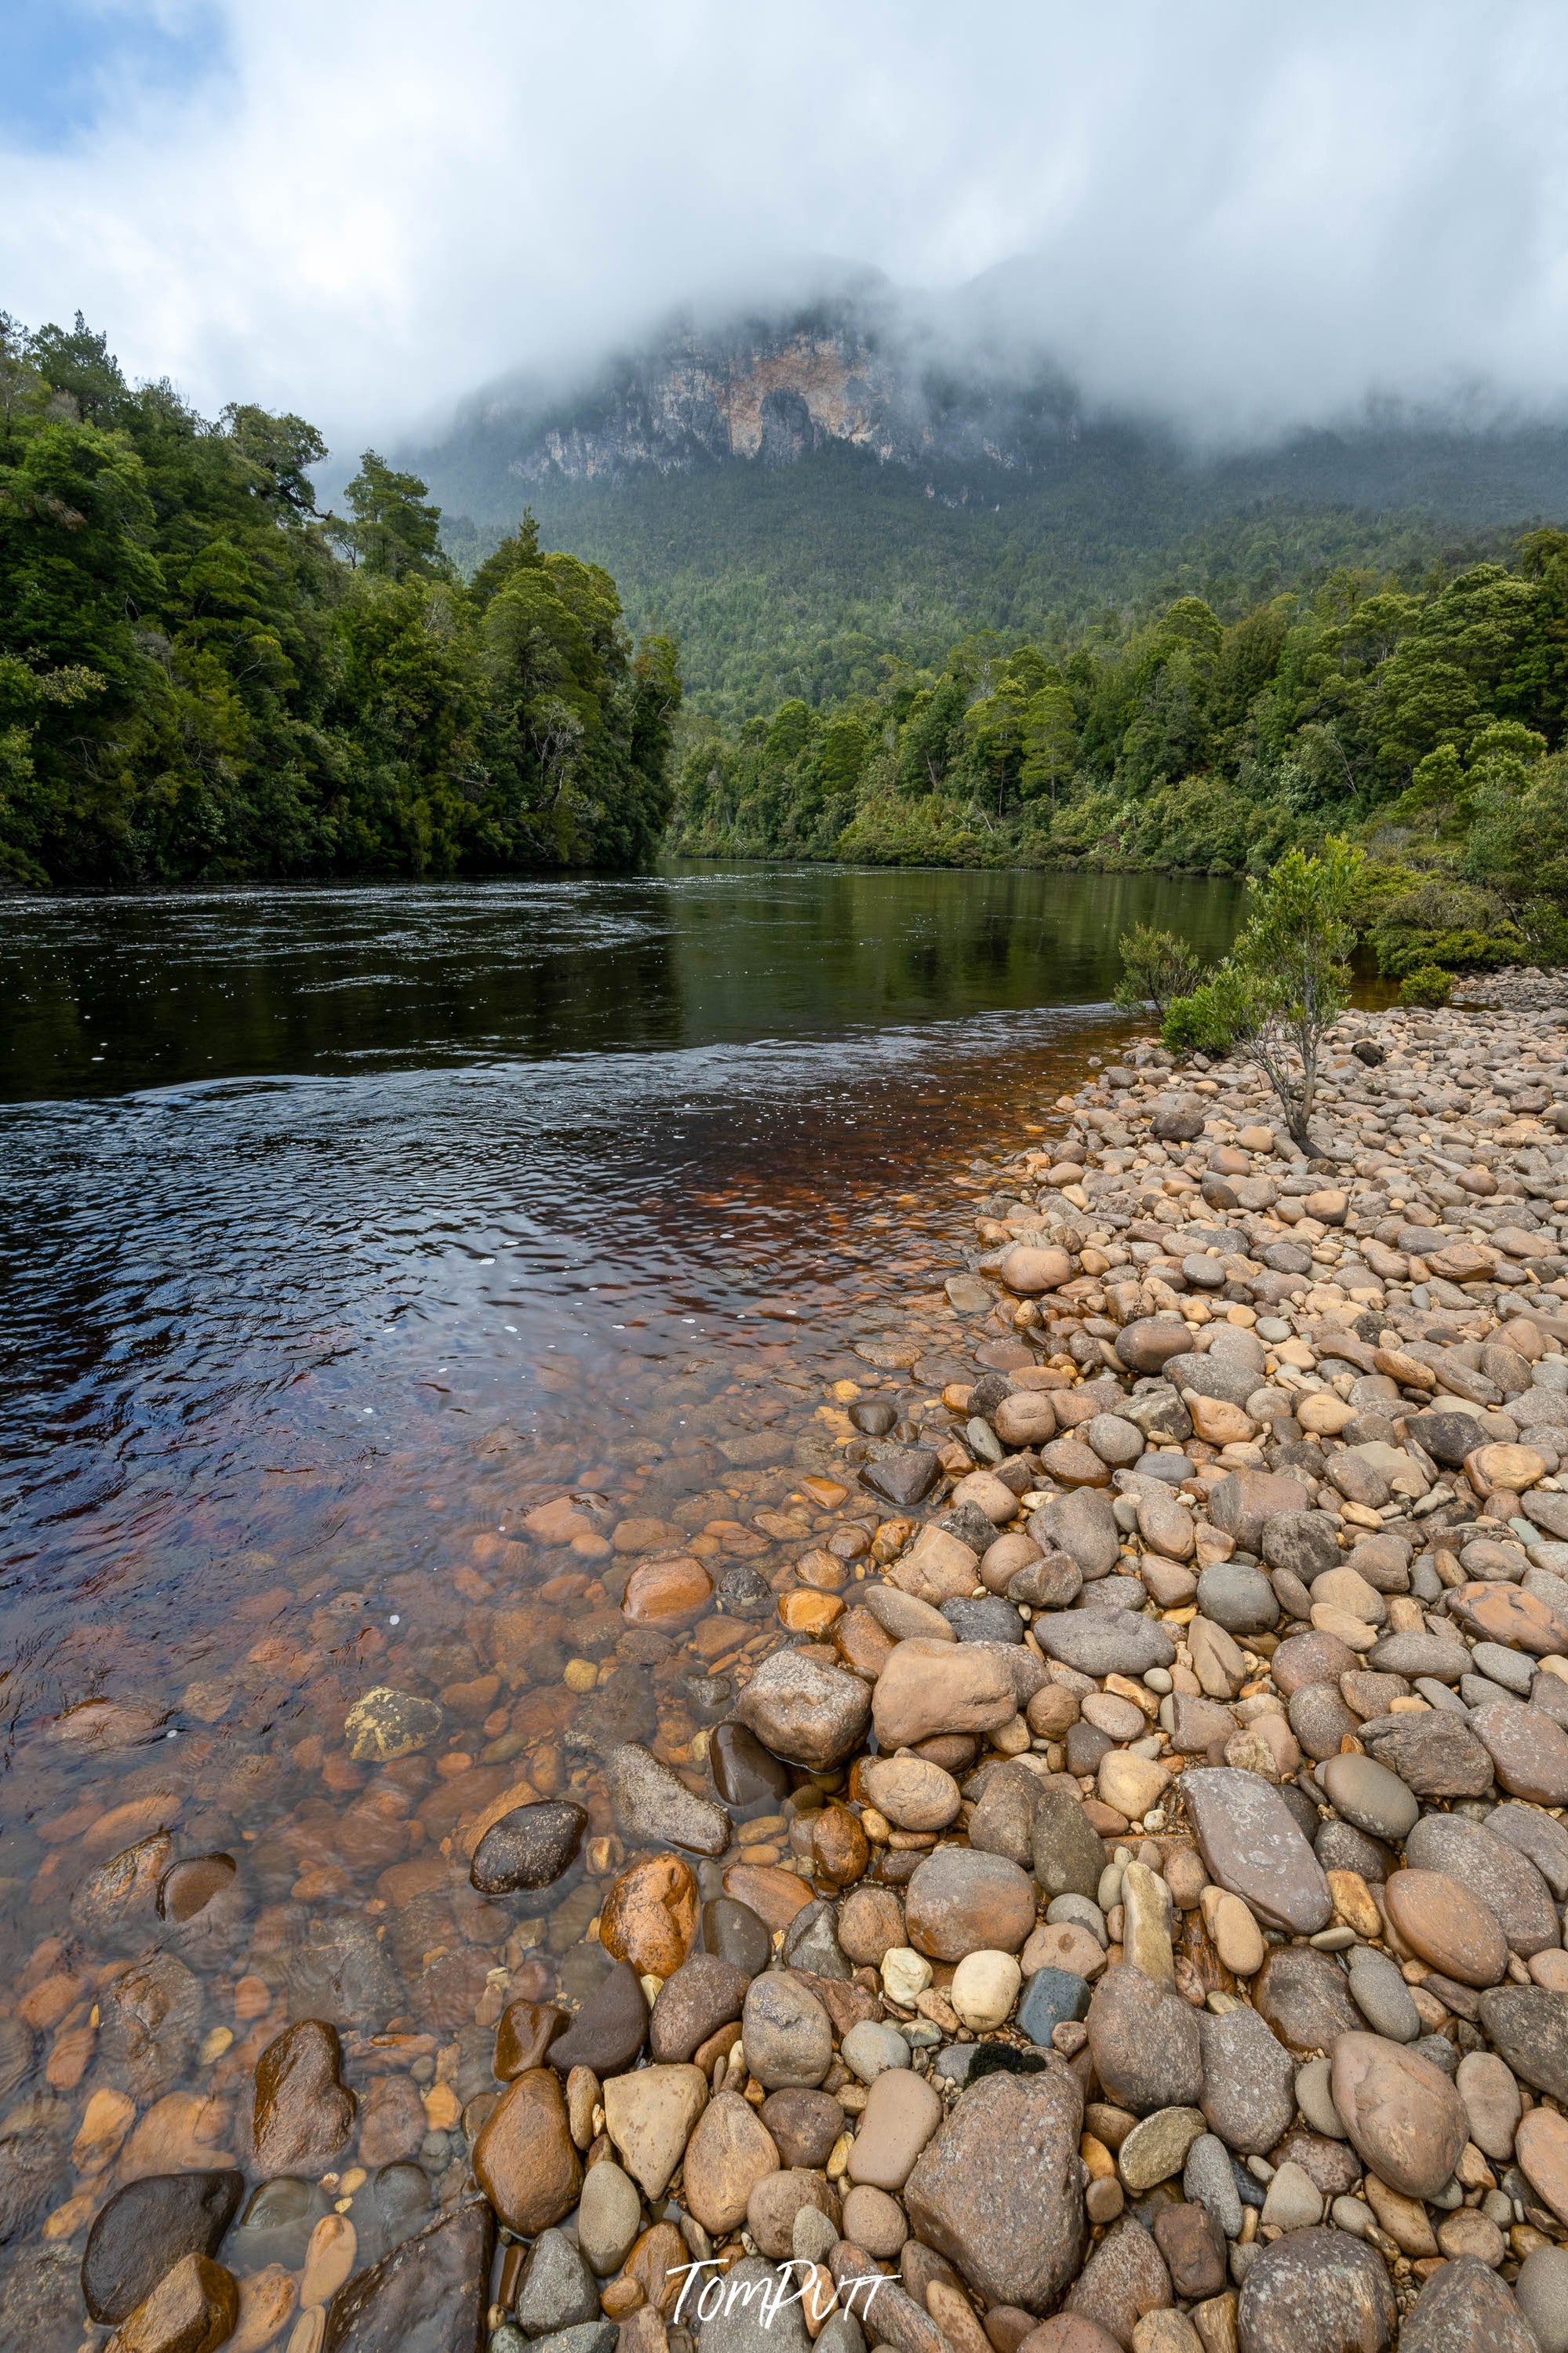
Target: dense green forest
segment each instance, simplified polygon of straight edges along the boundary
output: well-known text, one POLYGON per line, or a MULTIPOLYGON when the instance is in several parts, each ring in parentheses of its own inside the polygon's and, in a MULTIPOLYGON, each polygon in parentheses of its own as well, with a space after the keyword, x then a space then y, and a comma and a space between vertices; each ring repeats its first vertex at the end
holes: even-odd
POLYGON ((1373 417, 1341 432, 1306 432, 1276 446, 1202 458, 1152 424, 1083 416, 1054 439, 1023 437, 1016 461, 881 461, 869 450, 830 442, 782 467, 738 459, 664 471, 604 455, 603 470, 584 480, 540 464, 534 420, 486 410, 409 458, 445 507, 444 541, 462 570, 474 568, 529 500, 549 541, 606 566, 616 577, 634 626, 676 634, 689 700, 729 727, 797 696, 815 706, 876 691, 887 659, 939 669, 950 645, 981 628, 1047 641, 1089 627, 1104 611, 1148 613, 1184 594, 1199 595, 1226 619, 1342 567, 1370 568, 1417 587, 1434 565, 1503 555, 1530 519, 1568 514, 1568 433, 1548 426, 1468 431, 1415 417, 1373 417))
POLYGON ((798 696, 731 732, 690 715, 669 839, 686 853, 935 864, 1165 868, 1219 873, 1262 872, 1286 848, 1351 831, 1370 849, 1363 919, 1390 973, 1434 961, 1452 967, 1557 953, 1568 892, 1568 532, 1541 528, 1521 538, 1509 561, 1471 564, 1411 588, 1368 570, 1340 569, 1313 588, 1274 596, 1226 624, 1204 599, 1187 594, 1142 622, 1109 617, 1099 628, 1044 643, 972 635, 930 669, 887 662, 878 690, 820 709, 798 696))
POLYGON ((572 554, 542 553, 529 518, 464 582, 440 544, 440 517, 421 480, 367 452, 344 494, 345 515, 318 513, 310 473, 328 453, 304 420, 236 405, 214 423, 194 413, 167 384, 128 385, 102 338, 77 323, 27 333, 0 313, 0 882, 26 886, 378 874, 398 877, 637 861, 658 844, 669 807, 670 750, 681 689, 673 642, 656 635, 633 647, 610 575, 572 554))

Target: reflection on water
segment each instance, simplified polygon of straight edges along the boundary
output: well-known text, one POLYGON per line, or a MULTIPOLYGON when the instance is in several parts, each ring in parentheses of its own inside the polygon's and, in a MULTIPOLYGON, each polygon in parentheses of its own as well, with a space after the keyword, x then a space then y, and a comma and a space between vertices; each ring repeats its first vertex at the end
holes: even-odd
MULTIPOLYGON (((484 2042, 504 1992, 579 1991, 603 1879, 491 1905, 465 1897, 461 1826, 512 1782, 583 1798, 611 1874, 620 1860, 595 1763, 607 1736, 636 1736, 698 1772, 701 1726, 725 1701, 710 1617, 677 1639, 625 1627, 608 1535, 628 1519, 654 1522, 719 1577, 740 1562, 768 1577, 847 1519, 875 1520, 847 1472, 837 1503, 798 1483, 836 1465, 845 1380, 946 1427, 931 1385, 964 1336, 941 1287, 973 1240, 951 1176, 1059 1091, 1109 1016, 1117 933, 1143 917, 1222 946, 1236 899, 1221 886, 1087 878, 731 867, 626 880, 405 891, 234 892, 8 906, 4 933, 0 1224, 5 1778, 0 1781, 0 1976, 21 2007, 0 2020, 0 2077, 16 2098, 48 2093, 37 2215, 144 2169, 192 2134, 240 2157, 255 2055, 291 2014, 382 2027, 484 2042), (132 1895, 116 1914, 99 1875, 114 1854, 152 1837, 157 1863, 217 1852, 236 1858, 220 1936, 178 1936, 132 1895), (101 1984, 115 1965, 153 1948, 178 1958, 181 2030, 139 2074, 101 1984), (437 1700, 444 1725, 427 1750, 378 1770, 347 1756, 344 1713, 377 1684, 437 1700), (562 1493, 579 1495, 596 1535, 576 1554, 527 1542, 522 1514, 562 1493), (95 2090, 131 2103, 121 2147, 86 2174, 70 2147, 95 2090), (878 1367, 862 1350, 893 1329, 921 1351, 914 1370, 878 1367)), ((462 2172, 462 2127, 413 2137, 438 2198, 462 2172)))

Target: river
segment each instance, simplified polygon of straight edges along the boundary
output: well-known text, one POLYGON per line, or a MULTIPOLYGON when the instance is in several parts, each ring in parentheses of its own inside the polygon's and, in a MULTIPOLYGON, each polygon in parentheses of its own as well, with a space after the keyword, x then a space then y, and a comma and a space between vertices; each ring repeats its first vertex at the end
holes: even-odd
MULTIPOLYGON (((172 2047, 157 2096, 200 2093, 224 2137, 251 2042, 240 1984, 272 1986, 269 2031, 300 2005, 299 1946, 387 1915, 389 1867, 437 1852, 484 1795, 526 1772, 542 1789, 583 1772, 562 1680, 574 1615, 605 1607, 594 1561, 521 1541, 521 1514, 552 1495, 577 1493, 598 1528, 637 1514, 680 1526, 710 1563, 777 1558, 752 1515, 789 1504, 833 1382, 897 1391, 853 1346, 911 1306, 933 1314, 972 1236, 950 1179, 1016 1133, 1125 1028, 1109 1006, 1121 931, 1149 919, 1219 950, 1237 918, 1234 886, 1164 879, 740 866, 671 866, 652 875, 410 888, 237 889, 5 904, 0 919, 0 1556, 5 1616, 0 1806, 0 1986, 82 1970, 79 1995, 24 2054, 16 2096, 47 2079, 73 2113, 120 2063, 95 2045, 86 1977, 160 1928, 135 1915, 107 1924, 89 1877, 121 1846, 155 1836, 158 1861, 216 1853, 237 1866, 236 1928, 225 1948, 187 1957, 199 2015, 172 2047), (345 1753, 344 1711, 373 1684, 437 1699, 443 1729, 393 1790, 345 1753), (542 1632, 521 1656, 497 1644, 496 1615, 543 1592, 542 1632), (85 2057, 51 2055, 74 2025, 85 2057)), ((434 1963, 398 1945, 396 2011, 444 2033, 469 2019, 505 1949, 493 1919, 434 1963)), ((698 1705, 653 1672, 667 1747, 698 1705)))

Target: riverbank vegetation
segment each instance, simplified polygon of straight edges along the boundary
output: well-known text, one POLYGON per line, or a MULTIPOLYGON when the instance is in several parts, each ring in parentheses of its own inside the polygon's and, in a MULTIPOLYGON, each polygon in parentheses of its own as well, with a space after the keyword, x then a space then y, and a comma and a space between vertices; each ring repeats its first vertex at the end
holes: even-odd
POLYGON ((0 314, 0 884, 95 886, 264 877, 451 875, 564 865, 629 866, 658 846, 670 806, 669 754, 681 691, 673 641, 656 635, 633 647, 610 575, 569 554, 544 553, 528 519, 464 584, 439 546, 439 514, 420 480, 366 452, 339 515, 318 513, 310 471, 327 455, 320 436, 301 418, 235 405, 214 422, 195 414, 168 384, 132 385, 79 315, 74 329, 25 332, 0 314))
POLYGON ((1356 922, 1392 976, 1435 965, 1454 970, 1559 955, 1568 942, 1568 531, 1536 529, 1509 554, 1406 588, 1368 571, 1339 570, 1313 589, 1279 595, 1226 623, 1201 598, 1185 595, 1146 621, 1125 617, 1062 642, 1009 642, 994 635, 965 638, 937 670, 887 666, 879 690, 820 710, 796 699, 731 733, 692 717, 672 820, 671 842, 688 853, 842 859, 889 863, 1152 869, 1226 874, 1265 873, 1286 851, 1346 834, 1366 851, 1356 922))

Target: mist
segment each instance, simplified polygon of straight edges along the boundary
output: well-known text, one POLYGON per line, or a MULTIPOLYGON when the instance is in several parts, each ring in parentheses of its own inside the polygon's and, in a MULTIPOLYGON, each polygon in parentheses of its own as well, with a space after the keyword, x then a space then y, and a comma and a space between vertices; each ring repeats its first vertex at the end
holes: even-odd
POLYGON ((1048 354, 1092 404, 1159 415, 1210 445, 1345 417, 1373 398, 1452 410, 1468 419, 1563 413, 1568 386, 1567 16, 1549 4, 1485 11, 1436 0, 1323 7, 1296 19, 1219 0, 1174 11, 1140 0, 1114 13, 1008 0, 963 14, 920 0, 743 11, 709 0, 616 0, 570 11, 521 0, 461 0, 437 16, 412 0, 100 0, 78 11, 84 98, 68 121, 14 93, 0 140, 0 237, 5 307, 29 324, 83 310, 133 375, 169 376, 205 412, 237 397, 306 413, 342 448, 428 434, 477 386, 521 373, 564 383, 681 305, 763 309, 848 269, 873 268, 954 346, 1013 367, 1048 354), (156 76, 113 36, 137 18, 157 26, 156 76))

